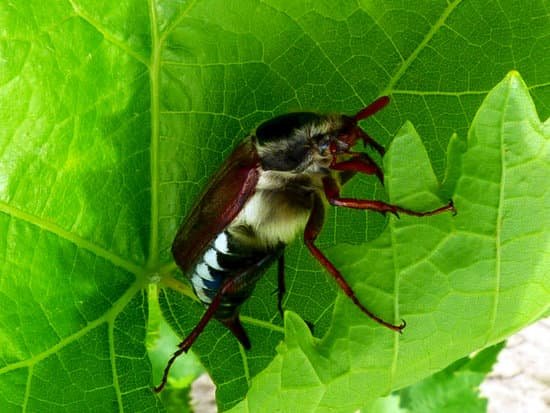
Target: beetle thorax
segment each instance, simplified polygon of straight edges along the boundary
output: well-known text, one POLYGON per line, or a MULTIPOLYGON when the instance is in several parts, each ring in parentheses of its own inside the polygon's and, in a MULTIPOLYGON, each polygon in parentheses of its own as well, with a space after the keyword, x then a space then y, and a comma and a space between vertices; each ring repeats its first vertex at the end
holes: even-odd
POLYGON ((280 244, 288 244, 303 230, 311 211, 313 193, 320 191, 322 186, 320 177, 313 177, 308 174, 291 174, 287 172, 273 171, 262 171, 259 180, 255 193, 247 202, 228 230, 234 234, 244 243, 251 244, 259 248, 272 248, 280 244))

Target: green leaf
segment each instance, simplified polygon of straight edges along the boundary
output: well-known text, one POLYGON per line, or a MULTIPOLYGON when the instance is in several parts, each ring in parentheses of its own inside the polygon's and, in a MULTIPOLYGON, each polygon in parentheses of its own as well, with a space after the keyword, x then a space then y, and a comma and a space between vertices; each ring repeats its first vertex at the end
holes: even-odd
MULTIPOLYGON (((271 411, 291 411, 298 401, 310 411, 352 411, 395 389, 409 385, 479 348, 499 342, 514 331, 535 320, 548 308, 549 298, 548 278, 550 205, 548 186, 544 184, 550 177, 550 135, 544 133, 525 85, 516 72, 511 72, 485 99, 472 124, 453 197, 458 214, 453 218, 449 214, 420 218, 404 216, 399 219, 392 218, 383 234, 372 242, 361 245, 340 245, 331 249, 330 256, 346 276, 362 301, 377 314, 396 323, 402 318, 409 322, 402 336, 375 325, 355 308, 346 296, 338 296, 330 330, 320 343, 313 343, 302 321, 292 314, 285 320, 285 343, 270 366, 254 378, 246 400, 231 411, 257 411, 261 404, 271 411), (289 370, 299 377, 301 385, 294 385, 289 370)), ((407 122, 396 137, 385 158, 386 184, 391 202, 424 211, 438 205, 437 194, 427 155, 415 130, 407 122)), ((465 383, 473 384, 471 376, 465 383)))
MULTIPOLYGON (((250 410, 264 398, 263 410, 290 408, 350 410, 423 377, 478 348, 504 338, 544 312, 548 302, 548 237, 540 231, 548 226, 548 147, 549 121, 543 129, 521 82, 512 75, 505 84, 509 99, 493 102, 472 121, 482 99, 512 68, 521 71, 543 119, 550 115, 550 27, 547 1, 431 1, 415 2, 246 0, 235 2, 208 0, 102 2, 87 0, 0 2, 0 397, 0 411, 162 411, 161 399, 152 392, 153 375, 146 347, 148 312, 147 283, 160 282, 164 314, 182 337, 198 320, 203 312, 175 267, 168 251, 178 226, 210 176, 240 139, 259 123, 273 115, 299 109, 353 113, 381 94, 392 94, 392 105, 362 126, 385 145, 400 131, 398 141, 413 151, 421 169, 404 168, 411 159, 389 154, 386 160, 389 198, 422 209, 454 195, 459 215, 389 221, 376 214, 331 209, 319 243, 353 283, 361 300, 380 315, 410 323, 402 337, 380 329, 338 295, 337 288, 298 242, 289 250, 285 307, 316 325, 313 339, 301 319, 288 312, 286 327, 276 312, 275 273, 268 273, 241 311, 254 348, 246 353, 220 325, 211 323, 194 347, 217 382, 220 410, 227 410, 245 397, 250 410), (435 179, 447 178, 441 194, 432 192, 435 179), (445 154, 452 133, 456 133, 456 147, 445 154), (472 125, 465 156, 463 140, 472 125), (355 247, 328 248, 347 241, 355 247)), ((371 177, 357 177, 345 189, 350 196, 379 200, 386 193, 371 177)))
POLYGON ((460 359, 443 370, 420 382, 404 389, 399 392, 399 397, 395 394, 394 398, 400 398, 400 407, 404 408, 404 412, 447 413, 456 412, 483 413, 487 412, 487 399, 480 398, 479 386, 490 371, 495 362, 499 353, 504 346, 503 342, 487 348, 470 358, 460 359))

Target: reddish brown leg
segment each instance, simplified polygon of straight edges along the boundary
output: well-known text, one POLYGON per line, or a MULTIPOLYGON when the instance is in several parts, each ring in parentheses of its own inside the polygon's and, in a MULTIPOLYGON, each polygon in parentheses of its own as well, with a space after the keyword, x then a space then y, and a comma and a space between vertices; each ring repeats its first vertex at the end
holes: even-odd
POLYGON ((404 321, 399 325, 394 325, 385 321, 367 309, 357 298, 351 287, 346 281, 338 270, 313 243, 320 232, 323 224, 324 212, 324 208, 321 199, 317 195, 314 199, 314 205, 306 226, 304 234, 304 240, 306 245, 312 254, 328 271, 344 292, 363 313, 378 323, 394 331, 400 332, 407 325, 404 321))
POLYGON ((328 201, 331 205, 352 208, 356 209, 371 210, 377 211, 383 214, 389 212, 398 217, 398 213, 402 213, 420 217, 433 215, 448 211, 456 213, 454 206, 452 201, 441 207, 433 210, 422 212, 415 211, 386 203, 382 201, 347 198, 340 198, 339 188, 335 181, 329 177, 323 178, 324 191, 328 201))
POLYGON ((216 295, 199 322, 188 336, 178 345, 178 349, 169 360, 165 368, 162 379, 160 384, 154 388, 155 393, 159 393, 165 387, 170 369, 177 358, 182 354, 187 352, 211 319, 220 305, 224 289, 222 287, 216 295))
POLYGON ((233 335, 237 338, 243 347, 247 350, 251 349, 251 344, 246 332, 240 321, 238 312, 233 315, 233 316, 227 319, 218 319, 224 326, 230 330, 233 335))
MULTIPOLYGON (((236 277, 227 280, 223 286, 218 291, 202 317, 198 323, 188 336, 178 345, 178 349, 169 360, 165 368, 162 379, 160 384, 153 389, 158 393, 163 389, 167 382, 168 375, 171 368, 176 359, 182 354, 187 352, 217 311, 224 295, 229 292, 242 277, 236 277)), ((235 319, 219 320, 231 330, 246 348, 250 347, 246 334, 237 318, 235 319), (242 336, 236 335, 242 332, 242 336)))
POLYGON ((340 171, 347 171, 358 172, 370 175, 375 174, 383 184, 383 173, 379 166, 366 153, 351 153, 352 158, 341 162, 333 162, 329 167, 330 169, 340 171))

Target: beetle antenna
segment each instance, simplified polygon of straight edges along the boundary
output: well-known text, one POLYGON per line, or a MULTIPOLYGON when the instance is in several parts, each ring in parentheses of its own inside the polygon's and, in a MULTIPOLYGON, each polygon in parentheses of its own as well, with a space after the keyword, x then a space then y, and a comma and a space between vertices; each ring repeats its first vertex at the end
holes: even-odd
POLYGON ((369 117, 373 115, 382 109, 389 104, 390 100, 389 96, 382 96, 370 104, 366 107, 360 110, 353 118, 356 122, 369 117))

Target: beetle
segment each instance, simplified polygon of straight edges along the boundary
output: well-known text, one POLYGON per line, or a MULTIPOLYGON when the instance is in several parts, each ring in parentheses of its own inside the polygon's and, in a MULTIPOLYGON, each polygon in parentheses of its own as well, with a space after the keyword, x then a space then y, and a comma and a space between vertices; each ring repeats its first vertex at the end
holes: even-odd
POLYGON ((172 246, 172 253, 177 264, 188 277, 197 296, 207 309, 197 325, 183 341, 168 362, 161 383, 154 390, 160 392, 166 383, 169 370, 176 358, 189 349, 211 319, 215 318, 231 331, 245 349, 250 349, 250 342, 239 318, 239 307, 251 294, 257 281, 274 262, 278 261, 278 310, 282 313, 282 300, 285 292, 284 273, 284 248, 303 230, 305 246, 336 281, 343 291, 363 313, 378 323, 398 333, 405 327, 405 322, 395 325, 385 321, 367 309, 359 300, 340 272, 316 246, 315 241, 323 225, 325 208, 324 200, 334 206, 376 211, 386 213, 426 216, 454 210, 452 201, 440 208, 425 212, 418 212, 380 201, 340 197, 340 187, 357 173, 374 175, 383 182, 383 171, 367 153, 351 151, 354 144, 360 140, 383 156, 385 149, 358 126, 358 122, 377 113, 389 103, 389 97, 382 96, 353 116, 307 112, 288 113, 265 121, 236 148, 214 176, 178 231, 172 246))

